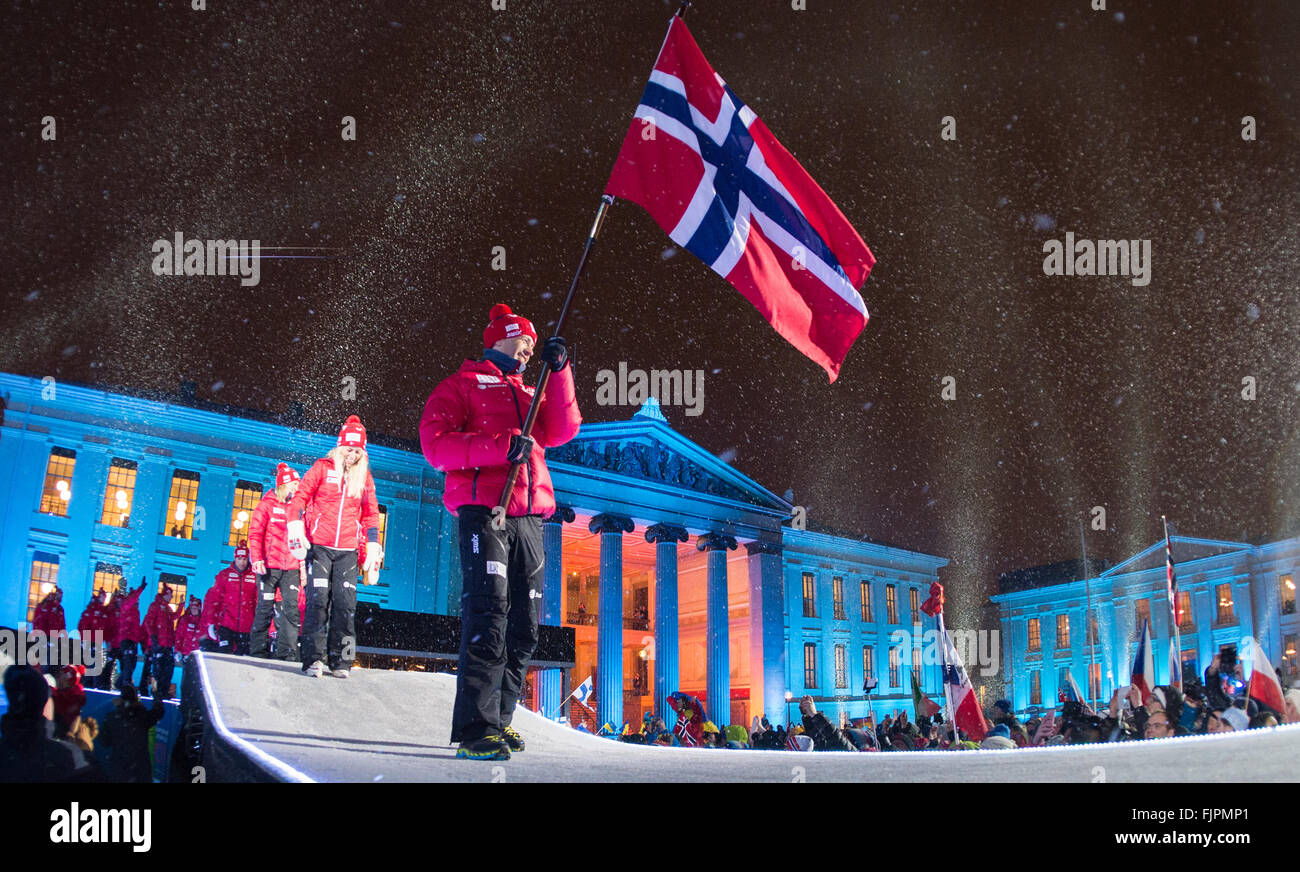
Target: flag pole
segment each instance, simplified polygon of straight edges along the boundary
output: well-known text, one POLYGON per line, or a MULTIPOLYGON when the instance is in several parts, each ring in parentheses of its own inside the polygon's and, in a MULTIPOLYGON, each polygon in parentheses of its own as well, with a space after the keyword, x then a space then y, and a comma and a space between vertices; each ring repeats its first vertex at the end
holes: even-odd
POLYGON ((1170 615, 1173 626, 1173 651, 1170 665, 1171 671, 1170 684, 1182 689, 1182 661, 1181 654, 1180 621, 1176 600, 1177 596, 1172 583, 1174 569, 1171 544, 1166 516, 1162 514, 1162 520, 1166 542, 1167 560, 1167 582, 1166 587, 1170 610, 1170 615))
MULTIPOLYGON (((594 219, 552 336, 562 336, 565 322, 578 285, 587 263, 590 252, 598 236, 607 211, 615 199, 612 195, 604 194, 594 219)), ((549 363, 543 360, 534 394, 522 427, 521 435, 527 437, 531 435, 545 389, 551 373, 549 363)), ((510 468, 498 505, 503 508, 507 507, 522 463, 513 463, 510 468)))
POLYGON ((1098 695, 1101 689, 1100 675, 1098 672, 1098 684, 1097 693, 1093 693, 1092 675, 1096 665, 1096 649, 1097 641, 1093 636, 1092 628, 1093 624, 1092 603, 1090 588, 1090 574, 1088 569, 1083 520, 1080 516, 1079 521, 1082 561, 1082 570, 1084 577, 1086 601, 1086 623, 1085 636, 1090 652, 1090 663, 1087 679, 1089 686, 1089 693, 1092 697, 1092 705, 1095 711, 1098 704, 1098 695))

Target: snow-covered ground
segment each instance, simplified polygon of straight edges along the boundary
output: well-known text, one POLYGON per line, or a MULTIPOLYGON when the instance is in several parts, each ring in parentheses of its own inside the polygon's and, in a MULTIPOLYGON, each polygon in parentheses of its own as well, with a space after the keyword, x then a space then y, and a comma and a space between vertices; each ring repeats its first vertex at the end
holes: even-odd
POLYGON ((580 733, 521 709, 513 724, 527 742, 527 749, 504 763, 456 760, 449 736, 455 681, 452 675, 355 669, 349 679, 303 677, 297 665, 221 655, 203 655, 210 691, 226 728, 254 748, 310 780, 359 782, 410 781, 772 781, 991 782, 1016 781, 1300 781, 1300 725, 1236 735, 1195 737, 1113 745, 1007 751, 929 752, 872 754, 678 749, 632 746, 580 733))

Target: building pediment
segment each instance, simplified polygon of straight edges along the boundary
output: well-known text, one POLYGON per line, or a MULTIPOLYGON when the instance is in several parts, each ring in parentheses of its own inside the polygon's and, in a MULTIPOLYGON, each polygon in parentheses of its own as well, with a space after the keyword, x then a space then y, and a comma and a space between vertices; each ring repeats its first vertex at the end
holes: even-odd
POLYGON ((628 421, 584 424, 577 437, 562 446, 546 449, 547 463, 565 464, 606 473, 626 479, 657 483, 681 490, 738 502, 786 514, 793 510, 791 505, 671 428, 653 400, 628 421))
MULTIPOLYGON (((1171 551, 1176 566, 1207 558, 1248 551, 1253 547, 1246 543, 1173 536, 1171 540, 1171 551)), ((1164 568, 1166 561, 1164 540, 1160 540, 1127 560, 1107 570, 1099 577, 1106 578, 1164 568)))

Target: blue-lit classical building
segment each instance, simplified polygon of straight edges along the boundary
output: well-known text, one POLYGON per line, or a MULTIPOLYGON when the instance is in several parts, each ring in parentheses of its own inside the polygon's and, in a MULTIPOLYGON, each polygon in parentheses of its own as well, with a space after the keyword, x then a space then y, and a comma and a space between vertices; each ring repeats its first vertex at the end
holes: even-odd
MULTIPOLYGON (((593 674, 600 722, 637 721, 644 710, 664 711, 664 696, 677 689, 703 697, 713 719, 747 724, 754 713, 788 724, 806 692, 831 716, 859 717, 910 707, 912 670, 931 697, 941 696, 939 667, 923 663, 921 648, 890 645, 897 630, 919 640, 934 624, 919 608, 945 559, 812 528, 792 529, 792 505, 672 430, 653 400, 628 420, 586 425, 572 443, 546 452, 561 509, 544 527, 546 562, 542 623, 573 627, 576 643, 575 682, 593 674), (864 693, 867 677, 877 678, 878 688, 864 693)), ((184 389, 176 396, 133 395, 0 373, 4 409, 0 440, 0 479, 6 491, 0 525, 0 626, 26 628, 38 600, 56 583, 61 587, 70 630, 94 591, 170 583, 177 601, 206 592, 216 572, 227 565, 279 460, 303 470, 335 444, 338 422, 305 423, 300 414, 274 416, 206 403, 184 389)), ((442 506, 443 477, 426 463, 417 444, 371 433, 369 451, 381 512, 385 565, 378 585, 359 588, 359 600, 406 612, 457 615, 461 591, 455 520, 442 506)), ((558 669, 535 674, 532 706, 550 714, 566 694, 558 669)))
MULTIPOLYGON (((1128 684, 1144 619, 1150 619, 1156 684, 1171 682, 1173 630, 1166 588, 1165 544, 1161 540, 1115 566, 1103 569, 1089 561, 1088 572, 1080 572, 1080 560, 1003 574, 999 581, 1000 593, 991 598, 1000 613, 1002 651, 1009 696, 1017 711, 1028 712, 1056 705, 1068 671, 1088 697, 1107 703, 1115 688, 1128 684)), ((1172 547, 1180 598, 1179 658, 1200 675, 1224 646, 1238 646, 1244 636, 1255 636, 1285 685, 1300 676, 1297 648, 1300 620, 1296 613, 1296 578, 1300 560, 1300 536, 1255 546, 1247 543, 1173 536, 1172 547)))

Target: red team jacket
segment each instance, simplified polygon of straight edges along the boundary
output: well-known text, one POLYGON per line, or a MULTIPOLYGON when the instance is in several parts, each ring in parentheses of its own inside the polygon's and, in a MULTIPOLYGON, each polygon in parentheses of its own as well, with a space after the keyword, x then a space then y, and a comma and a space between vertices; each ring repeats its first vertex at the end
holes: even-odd
POLYGON ((269 569, 296 570, 300 562, 290 556, 287 545, 287 526, 290 504, 282 502, 276 497, 274 490, 268 490, 255 508, 250 521, 248 542, 251 562, 264 561, 269 569))
POLYGON ((171 607, 171 597, 174 590, 168 585, 164 585, 161 592, 157 595, 147 610, 142 628, 151 645, 155 639, 160 647, 174 647, 174 628, 176 617, 171 607))
POLYGON ((141 626, 139 610, 139 600, 144 590, 144 584, 118 600, 117 626, 118 632, 116 643, 137 642, 147 644, 148 638, 141 626))
POLYGON ((251 629, 258 595, 257 577, 250 568, 242 573, 232 564, 217 574, 213 585, 204 598, 202 611, 204 630, 213 625, 224 627, 239 633, 248 633, 251 629))
MULTIPOLYGON (((493 362, 465 360, 458 371, 437 385, 427 400, 419 425, 423 454, 433 467, 446 473, 444 504, 453 515, 464 505, 496 506, 511 466, 505 462, 511 435, 520 433, 534 390, 517 374, 504 375, 493 362)), ((576 436, 582 421, 577 405, 571 366, 550 375, 532 433, 536 445, 526 466, 518 475, 507 509, 507 516, 534 514, 549 516, 555 511, 554 492, 542 449, 562 445, 576 436)))
POLYGON ((197 616, 190 614, 189 607, 202 604, 197 596, 190 596, 186 609, 178 618, 174 629, 176 654, 183 656, 187 655, 198 649, 200 643, 206 632, 206 626, 202 612, 197 616))
POLYGON ((64 611, 61 605, 62 591, 57 588, 42 599, 34 611, 31 630, 43 632, 49 637, 60 635, 67 635, 64 611))
POLYGON ((104 632, 106 641, 108 634, 107 622, 108 618, 108 607, 101 604, 97 595, 89 603, 80 618, 77 627, 81 639, 89 640, 92 633, 96 631, 104 632))
POLYGON ((104 643, 111 648, 116 647, 120 640, 120 628, 119 624, 120 606, 120 599, 114 596, 103 610, 102 627, 104 634, 104 643))
POLYGON ((318 459, 302 478, 296 493, 288 508, 288 519, 297 519, 306 511, 305 522, 308 537, 313 544, 344 550, 356 550, 358 543, 358 525, 365 530, 368 538, 372 530, 377 534, 380 516, 372 477, 368 472, 361 499, 347 497, 344 492, 344 484, 334 470, 333 460, 327 458, 318 459))

